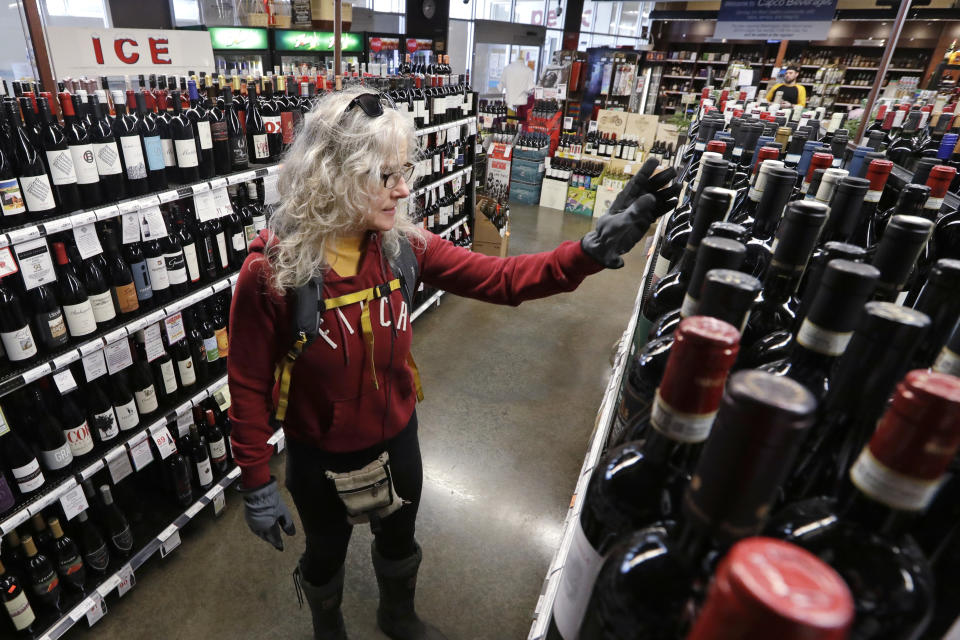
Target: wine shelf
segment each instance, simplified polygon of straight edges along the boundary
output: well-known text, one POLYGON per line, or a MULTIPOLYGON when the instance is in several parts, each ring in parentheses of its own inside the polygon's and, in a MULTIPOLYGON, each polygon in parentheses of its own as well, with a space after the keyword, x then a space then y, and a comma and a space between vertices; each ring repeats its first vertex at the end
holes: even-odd
POLYGON ((452 235, 455 230, 466 224, 469 218, 469 213, 468 213, 461 216, 459 220, 438 234, 442 238, 447 238, 452 235))
POLYGON ((439 290, 431 296, 427 301, 423 303, 412 312, 410 318, 411 323, 429 309, 432 304, 439 304, 439 300, 446 292, 442 290, 439 290))
POLYGON ((466 166, 435 181, 418 188, 410 193, 410 197, 415 197, 421 194, 425 193, 431 189, 438 187, 451 181, 460 176, 469 174, 473 168, 472 166, 466 166))
POLYGON ((104 349, 109 345, 119 340, 124 339, 147 326, 170 316, 235 285, 239 275, 237 270, 213 283, 173 301, 162 309, 158 309, 129 321, 117 328, 102 332, 92 339, 81 344, 58 351, 56 355, 36 364, 14 372, 0 379, 0 398, 38 379, 51 374, 87 356, 104 349))
POLYGON ((476 116, 471 116, 456 121, 419 129, 416 130, 415 134, 417 137, 426 135, 440 131, 465 125, 473 121, 476 121, 476 116))
POLYGON ((90 210, 81 211, 43 221, 25 225, 0 233, 0 248, 14 245, 66 231, 92 223, 113 218, 149 207, 192 196, 223 186, 242 183, 258 178, 277 173, 280 167, 280 162, 254 169, 250 169, 156 193, 127 200, 90 210))
POLYGON ((131 435, 105 452, 96 460, 88 464, 73 475, 62 480, 45 493, 31 498, 14 512, 6 517, 0 525, 0 535, 5 535, 30 518, 52 504, 78 484, 103 469, 109 464, 109 460, 126 453, 134 446, 154 432, 177 420, 179 416, 186 415, 196 406, 227 384, 227 376, 223 375, 189 399, 182 402, 164 416, 148 425, 139 425, 131 435))
MULTIPOLYGON (((230 471, 181 514, 165 529, 158 535, 152 538, 131 557, 129 562, 118 571, 104 579, 94 592, 71 609, 39 636, 37 640, 55 640, 61 637, 82 619, 86 617, 88 612, 100 607, 102 600, 115 589, 119 590, 122 584, 125 591, 133 586, 130 581, 134 571, 143 566, 149 558, 162 549, 167 541, 181 530, 203 510, 207 505, 214 504, 218 497, 240 477, 240 467, 234 466, 230 471)), ((216 515, 223 507, 221 502, 219 507, 214 507, 216 515)))

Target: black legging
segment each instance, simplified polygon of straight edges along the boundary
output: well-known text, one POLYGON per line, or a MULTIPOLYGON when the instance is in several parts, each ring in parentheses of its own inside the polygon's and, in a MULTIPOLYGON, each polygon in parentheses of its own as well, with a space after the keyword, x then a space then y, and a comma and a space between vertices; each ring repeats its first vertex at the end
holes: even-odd
POLYGON ((397 495, 410 502, 381 521, 380 531, 375 533, 377 550, 385 559, 398 560, 414 554, 416 550, 414 539, 415 523, 422 487, 422 462, 417 431, 418 422, 415 412, 406 427, 393 438, 373 447, 361 451, 345 453, 327 452, 288 440, 286 483, 300 516, 306 538, 306 547, 301 563, 304 578, 313 585, 323 585, 333 577, 344 562, 353 527, 347 520, 345 507, 337 495, 333 482, 324 475, 327 470, 339 473, 359 469, 376 459, 385 449, 389 455, 389 465, 397 495))

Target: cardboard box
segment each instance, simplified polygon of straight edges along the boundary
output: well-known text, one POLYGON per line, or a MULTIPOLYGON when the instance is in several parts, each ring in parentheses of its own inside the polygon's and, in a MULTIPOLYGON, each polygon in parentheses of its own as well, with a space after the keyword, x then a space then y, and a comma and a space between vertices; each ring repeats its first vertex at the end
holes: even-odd
POLYGON ((511 183, 519 181, 539 184, 542 181, 545 170, 544 164, 542 160, 535 161, 522 159, 515 157, 511 169, 511 183))
POLYGON ((561 180, 546 178, 542 182, 539 206, 560 210, 564 210, 566 202, 568 183, 566 180, 561 180))
POLYGON ((600 109, 597 116, 597 130, 602 133, 610 134, 611 133, 616 134, 618 139, 622 136, 626 128, 628 113, 621 111, 616 111, 605 109, 600 109))
POLYGON ((600 217, 606 214, 610 206, 621 190, 609 186, 601 185, 596 191, 596 197, 593 212, 593 217, 600 217))
POLYGON ((567 193, 567 197, 564 210, 570 213, 592 217, 595 204, 597 191, 594 188, 588 189, 581 187, 568 187, 567 193))
POLYGON ((527 204, 534 205, 539 203, 541 191, 541 185, 539 182, 535 183, 530 183, 518 180, 514 180, 511 185, 510 196, 510 201, 522 204, 527 204))
POLYGON ((508 221, 502 234, 482 213, 477 213, 474 231, 473 251, 485 255, 500 257, 507 257, 509 248, 509 221, 508 221))

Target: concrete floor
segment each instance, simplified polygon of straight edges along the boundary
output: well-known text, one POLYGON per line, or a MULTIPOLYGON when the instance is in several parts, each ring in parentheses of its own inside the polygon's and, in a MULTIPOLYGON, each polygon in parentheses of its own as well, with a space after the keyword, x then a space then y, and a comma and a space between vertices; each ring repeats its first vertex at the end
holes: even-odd
MULTIPOLYGON (((625 328, 643 268, 643 257, 638 249, 626 258, 626 268, 591 276, 573 293, 509 308, 448 296, 416 322, 414 350, 425 385, 426 400, 418 407, 425 479, 417 536, 424 550, 418 590, 418 611, 453 639, 525 639, 543 579, 554 552, 609 371, 610 350, 625 328)), ((298 609, 290 574, 302 549, 302 536, 287 539, 287 549, 280 554, 246 530, 240 498, 231 490, 227 507, 217 522, 206 512, 183 533, 183 545, 163 560, 157 554, 138 573, 136 586, 120 601, 114 593, 106 600, 110 612, 88 632, 100 638, 146 639, 241 638, 311 638, 309 611, 298 609)), ((370 529, 357 527, 350 545, 344 608, 349 636, 355 640, 386 638, 376 628, 377 587, 369 557, 370 529)), ((564 240, 577 240, 591 228, 592 220, 539 207, 512 207, 511 255, 548 250, 564 240)), ((283 455, 274 458, 274 475, 283 479, 283 455)))

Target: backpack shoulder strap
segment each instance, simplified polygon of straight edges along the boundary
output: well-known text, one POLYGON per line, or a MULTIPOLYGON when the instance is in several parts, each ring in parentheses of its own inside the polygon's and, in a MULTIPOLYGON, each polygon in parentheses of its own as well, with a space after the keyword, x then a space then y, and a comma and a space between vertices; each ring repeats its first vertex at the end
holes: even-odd
POLYGON ((278 400, 273 417, 278 423, 284 420, 289 400, 289 392, 293 369, 297 359, 302 353, 317 337, 319 326, 320 304, 322 293, 322 275, 318 275, 309 282, 296 289, 291 296, 295 307, 291 319, 294 340, 290 348, 283 358, 276 366, 274 375, 275 383, 279 384, 278 400))
POLYGON ((412 310, 412 303, 416 290, 419 274, 419 267, 414 250, 410 242, 406 237, 402 236, 399 241, 400 250, 399 255, 388 260, 394 275, 401 278, 403 296, 408 308, 412 310))

